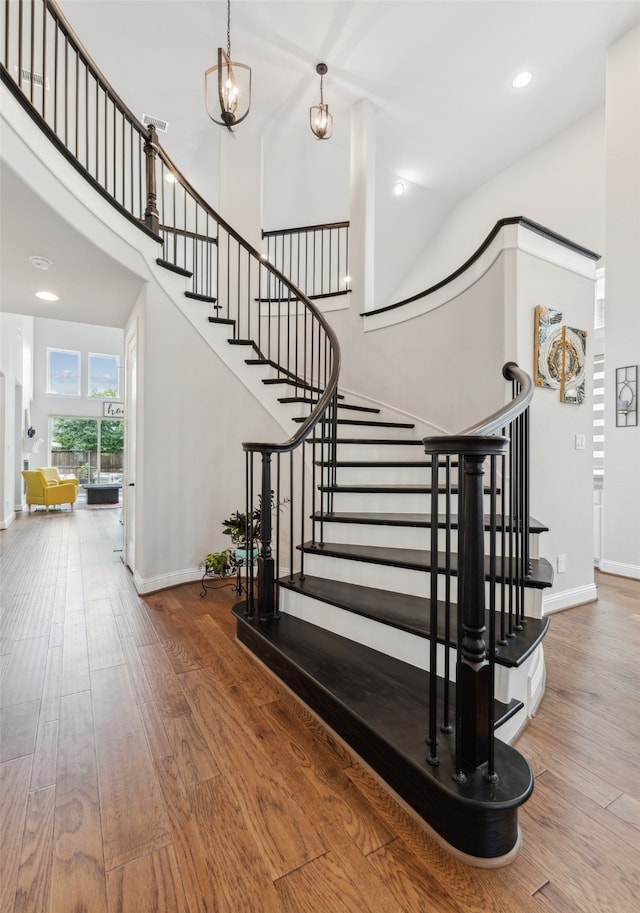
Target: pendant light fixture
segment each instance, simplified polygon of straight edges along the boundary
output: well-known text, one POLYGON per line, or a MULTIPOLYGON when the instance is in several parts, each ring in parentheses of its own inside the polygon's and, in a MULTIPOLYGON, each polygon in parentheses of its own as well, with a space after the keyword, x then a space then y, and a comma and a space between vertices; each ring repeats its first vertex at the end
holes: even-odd
POLYGON ((320 104, 310 107, 310 126, 311 130, 318 139, 325 140, 331 138, 333 130, 333 115, 329 112, 328 105, 324 104, 323 93, 323 79, 328 70, 326 63, 318 63, 316 67, 316 71, 320 76, 320 104))
POLYGON ((231 59, 230 20, 230 0, 227 0, 227 51, 219 47, 217 65, 211 67, 205 71, 205 101, 207 113, 211 120, 233 132, 234 128, 245 119, 249 112, 251 99, 251 70, 249 66, 231 59))

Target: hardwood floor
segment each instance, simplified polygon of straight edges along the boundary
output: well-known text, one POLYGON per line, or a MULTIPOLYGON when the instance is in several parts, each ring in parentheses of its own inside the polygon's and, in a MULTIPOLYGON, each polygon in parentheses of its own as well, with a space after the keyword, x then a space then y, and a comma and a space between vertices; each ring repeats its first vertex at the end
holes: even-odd
POLYGON ((2 571, 0 801, 0 913, 328 913, 626 913, 636 909, 640 886, 639 668, 640 582, 599 575, 599 601, 555 616, 545 643, 549 681, 542 707, 517 744, 537 773, 534 795, 521 812, 522 850, 513 864, 497 871, 469 867, 447 855, 324 728, 235 642, 231 589, 220 589, 201 598, 196 583, 139 599, 120 557, 119 509, 101 509, 22 514, 0 537, 2 571))

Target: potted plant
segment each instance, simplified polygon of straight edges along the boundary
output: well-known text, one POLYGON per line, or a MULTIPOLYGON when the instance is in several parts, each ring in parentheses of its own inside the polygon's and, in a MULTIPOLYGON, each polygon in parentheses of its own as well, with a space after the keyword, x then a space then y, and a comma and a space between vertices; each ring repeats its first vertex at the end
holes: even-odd
POLYGON ((233 549, 226 549, 219 552, 210 553, 199 563, 199 568, 204 570, 206 576, 214 576, 224 578, 235 572, 236 566, 233 549))
POLYGON ((256 507, 248 515, 246 512, 234 511, 229 517, 222 521, 223 529, 223 534, 230 536, 233 544, 238 548, 246 548, 249 541, 253 541, 254 547, 257 547, 259 538, 260 530, 261 511, 260 507, 256 507))

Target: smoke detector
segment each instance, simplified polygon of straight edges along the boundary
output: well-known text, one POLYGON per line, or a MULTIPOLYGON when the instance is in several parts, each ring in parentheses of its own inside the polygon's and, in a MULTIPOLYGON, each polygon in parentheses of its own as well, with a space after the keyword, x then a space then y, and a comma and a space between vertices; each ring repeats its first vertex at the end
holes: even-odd
POLYGON ((43 256, 37 255, 32 255, 28 257, 30 262, 36 269, 43 270, 47 270, 53 265, 53 261, 43 256))

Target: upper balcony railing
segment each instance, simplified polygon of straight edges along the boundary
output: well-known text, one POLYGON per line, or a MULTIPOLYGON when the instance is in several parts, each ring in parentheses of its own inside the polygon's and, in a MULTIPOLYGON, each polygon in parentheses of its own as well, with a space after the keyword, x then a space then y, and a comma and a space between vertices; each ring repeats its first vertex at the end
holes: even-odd
POLYGON ((349 221, 342 221, 294 228, 263 231, 261 236, 266 242, 266 255, 270 263, 290 278, 312 300, 350 294, 351 278, 349 274, 349 221))

